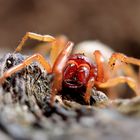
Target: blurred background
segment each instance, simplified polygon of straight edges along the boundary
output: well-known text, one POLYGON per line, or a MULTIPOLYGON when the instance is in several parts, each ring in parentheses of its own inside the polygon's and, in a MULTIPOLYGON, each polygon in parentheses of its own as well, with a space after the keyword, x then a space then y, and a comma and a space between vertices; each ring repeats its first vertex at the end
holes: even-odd
MULTIPOLYGON (((0 13, 0 42, 1 52, 13 51, 25 33, 28 31, 34 32, 42 34, 50 34, 55 36, 62 34, 68 36, 68 38, 76 43, 86 40, 93 40, 97 39, 108 45, 112 48, 117 51, 123 52, 131 56, 135 57, 140 58, 140 22, 140 0, 78 0, 18 0, 14 0, 10 1, 0 0, 0 6, 1 4, 0 13)), ((34 42, 28 40, 28 45, 34 47, 34 42)), ((24 48, 27 49, 27 47, 24 48)))

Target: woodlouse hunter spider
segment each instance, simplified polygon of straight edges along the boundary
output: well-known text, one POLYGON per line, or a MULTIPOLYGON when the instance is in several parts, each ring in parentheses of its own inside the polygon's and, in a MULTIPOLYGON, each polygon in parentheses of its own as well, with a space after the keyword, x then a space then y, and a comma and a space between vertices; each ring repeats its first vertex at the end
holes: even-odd
MULTIPOLYGON (((90 104, 91 91, 93 87, 106 88, 114 86, 120 83, 127 83, 135 92, 138 96, 138 90, 136 81, 134 80, 130 77, 121 76, 114 78, 108 79, 107 75, 106 74, 106 68, 104 64, 104 60, 102 55, 100 51, 97 50, 93 52, 93 56, 95 57, 95 62, 87 57, 83 54, 75 54, 71 55, 71 54, 73 47, 73 43, 69 41, 68 41, 65 46, 59 46, 62 50, 56 59, 54 63, 52 69, 48 62, 43 56, 39 54, 35 54, 26 58, 22 63, 7 70, 0 79, 0 83, 3 83, 5 79, 20 70, 29 65, 34 61, 38 61, 44 68, 47 72, 48 73, 53 73, 54 77, 51 89, 51 102, 53 105, 55 95, 64 88, 73 91, 83 91, 84 89, 83 97, 86 104, 90 104)), ((35 39, 41 41, 50 42, 55 44, 54 47, 57 43, 57 41, 54 37, 47 35, 41 35, 29 32, 27 32, 25 36, 23 38, 15 51, 16 52, 21 50, 24 44, 28 38, 35 39)), ((118 59, 126 63, 130 63, 138 65, 140 65, 140 60, 134 58, 128 57, 123 54, 118 53, 114 53, 109 60, 109 64, 112 68, 114 65, 116 60, 118 59)), ((52 55, 54 56, 59 53, 53 49, 52 48, 53 53, 52 55)))

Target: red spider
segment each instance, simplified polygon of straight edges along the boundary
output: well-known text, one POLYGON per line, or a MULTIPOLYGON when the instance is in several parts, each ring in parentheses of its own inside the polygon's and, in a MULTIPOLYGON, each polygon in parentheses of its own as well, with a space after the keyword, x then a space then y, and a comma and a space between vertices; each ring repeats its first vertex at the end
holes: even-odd
MULTIPOLYGON (((93 52, 93 56, 95 57, 95 61, 91 60, 83 54, 77 54, 71 55, 71 54, 73 47, 73 43, 68 41, 65 46, 64 44, 66 43, 60 43, 64 45, 59 45, 60 39, 56 40, 54 37, 46 35, 41 35, 29 32, 23 37, 23 38, 19 45, 15 51, 15 52, 20 51, 25 42, 28 38, 34 39, 42 41, 49 42, 53 43, 51 53, 51 58, 54 63, 52 69, 48 62, 43 56, 39 54, 35 54, 27 58, 20 64, 11 68, 3 74, 3 75, 0 79, 0 83, 4 82, 5 79, 10 76, 14 73, 20 70, 28 65, 34 61, 38 61, 45 69, 48 73, 52 73, 55 75, 54 78, 51 90, 51 103, 55 102, 54 101, 54 98, 57 93, 62 90, 62 86, 71 90, 77 90, 77 91, 84 87, 85 88, 85 92, 83 96, 84 100, 87 104, 90 104, 91 91, 93 87, 93 86, 101 88, 106 88, 117 85, 117 84, 122 83, 126 83, 138 94, 137 82, 131 78, 129 77, 121 76, 114 78, 112 78, 108 79, 108 77, 106 73, 106 69, 104 64, 104 60, 100 51, 97 50, 93 52), (60 48, 57 47, 60 46, 60 48)), ((115 62, 118 59, 124 62, 133 64, 140 65, 140 60, 134 58, 128 57, 123 54, 117 53, 113 53, 109 60, 109 65, 114 68, 115 62)))

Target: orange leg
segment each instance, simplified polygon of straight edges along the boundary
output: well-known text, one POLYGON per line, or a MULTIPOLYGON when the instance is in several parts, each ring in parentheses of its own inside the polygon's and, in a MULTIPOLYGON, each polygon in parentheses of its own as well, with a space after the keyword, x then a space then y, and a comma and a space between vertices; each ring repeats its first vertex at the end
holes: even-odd
POLYGON ((113 53, 109 60, 109 62, 108 62, 110 67, 113 69, 117 60, 120 60, 121 62, 128 63, 140 66, 140 60, 132 57, 129 57, 121 53, 113 53))
MULTIPOLYGON (((97 76, 98 74, 97 80, 100 82, 105 82, 108 78, 110 74, 108 67, 108 65, 104 62, 104 58, 103 58, 101 53, 99 52, 101 51, 96 51, 94 52, 95 58, 95 60, 97 64, 98 73, 97 76)), ((127 57, 125 55, 118 53, 114 53, 111 57, 109 61, 109 67, 110 65, 112 69, 114 68, 116 60, 118 59, 122 61, 122 62, 131 63, 133 62, 133 64, 135 64, 139 63, 140 66, 140 60, 130 57, 127 57), (125 56, 127 59, 128 60, 125 60, 125 56), (130 61, 131 59, 131 62, 130 61)), ((122 73, 123 72, 127 75, 134 78, 135 79, 137 79, 137 76, 135 72, 131 66, 129 65, 124 64, 122 65, 117 65, 117 67, 111 74, 111 75, 115 73, 114 72, 116 73, 118 70, 118 69, 122 69, 122 73)))
POLYGON ((53 65, 56 59, 60 53, 64 48, 68 42, 68 40, 65 36, 61 35, 61 36, 56 37, 56 41, 53 42, 51 47, 50 56, 51 64, 53 65))
POLYGON ((91 91, 93 86, 94 86, 94 83, 95 79, 94 78, 90 78, 87 84, 87 87, 86 92, 84 98, 85 102, 88 104, 90 104, 91 91))
POLYGON ((2 77, 0 79, 0 83, 3 83, 5 79, 13 74, 29 65, 34 61, 38 61, 45 69, 49 74, 52 70, 50 65, 42 55, 38 54, 35 54, 25 59, 22 63, 11 68, 5 72, 4 73, 2 77))
POLYGON ((50 44, 46 43, 41 44, 36 47, 35 48, 35 52, 38 52, 45 56, 46 55, 49 53, 50 53, 50 59, 51 65, 53 65, 60 52, 61 52, 66 45, 68 41, 67 37, 63 35, 56 37, 56 40, 50 44))
POLYGON ((100 51, 98 51, 98 50, 94 52, 96 64, 97 64, 97 81, 102 82, 103 82, 104 78, 104 65, 103 67, 104 60, 100 51))
POLYGON ((15 50, 15 53, 20 51, 25 43, 29 38, 32 39, 45 42, 51 42, 55 41, 55 38, 49 35, 42 35, 30 32, 27 32, 22 39, 18 46, 15 50))
POLYGON ((138 77, 136 72, 132 66, 127 64, 123 64, 125 63, 121 64, 118 65, 118 63, 113 70, 114 71, 111 71, 112 74, 116 74, 114 73, 118 74, 118 72, 121 72, 125 75, 131 77, 136 80, 138 81, 138 77))
POLYGON ((109 71, 108 70, 104 59, 103 56, 99 50, 97 50, 93 53, 95 57, 95 61, 97 65, 97 79, 95 79, 99 82, 104 82, 108 79, 109 71))
POLYGON ((66 46, 65 47, 58 56, 55 62, 54 63, 53 70, 52 68, 52 73, 53 73, 55 74, 52 87, 51 96, 51 103, 53 106, 54 100, 55 95, 58 93, 59 90, 60 92, 62 85, 62 75, 63 69, 67 60, 68 57, 71 53, 73 47, 73 43, 72 42, 68 42, 66 46))
POLYGON ((100 88, 107 88, 115 86, 122 83, 127 83, 132 90, 137 94, 135 95, 140 95, 140 93, 138 91, 138 86, 136 82, 136 81, 129 77, 120 76, 112 79, 110 79, 103 83, 100 83, 96 82, 96 85, 100 88))

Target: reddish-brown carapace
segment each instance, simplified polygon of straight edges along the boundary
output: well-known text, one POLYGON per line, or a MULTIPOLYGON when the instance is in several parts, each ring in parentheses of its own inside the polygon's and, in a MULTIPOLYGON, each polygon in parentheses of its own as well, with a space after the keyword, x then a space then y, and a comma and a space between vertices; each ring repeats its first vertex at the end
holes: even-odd
POLYGON ((55 95, 65 88, 76 91, 79 91, 84 87, 85 90, 83 96, 85 103, 90 104, 91 91, 94 86, 100 88, 106 88, 114 86, 120 83, 127 83, 133 91, 134 90, 137 95, 139 95, 137 82, 133 79, 131 77, 121 76, 120 76, 113 78, 108 77, 108 66, 112 68, 114 67, 116 59, 117 60, 119 60, 123 62, 128 63, 139 65, 140 65, 140 60, 131 57, 127 57, 126 55, 119 53, 113 53, 108 62, 108 65, 105 65, 105 62, 103 57, 100 51, 98 50, 94 51, 93 54, 93 58, 92 60, 83 54, 71 54, 74 44, 71 42, 62 37, 60 38, 55 38, 51 36, 47 35, 42 35, 34 33, 28 32, 26 34, 21 41, 14 53, 15 53, 21 50, 24 44, 28 38, 35 39, 41 41, 48 42, 52 44, 51 51, 51 62, 53 62, 52 67, 49 63, 43 56, 39 54, 35 54, 26 58, 22 63, 15 66, 6 71, 0 79, 0 83, 3 83, 5 79, 20 70, 29 65, 34 61, 38 61, 44 68, 47 72, 48 73, 52 73, 54 74, 54 78, 52 83, 51 92, 51 102, 53 105, 55 95))

